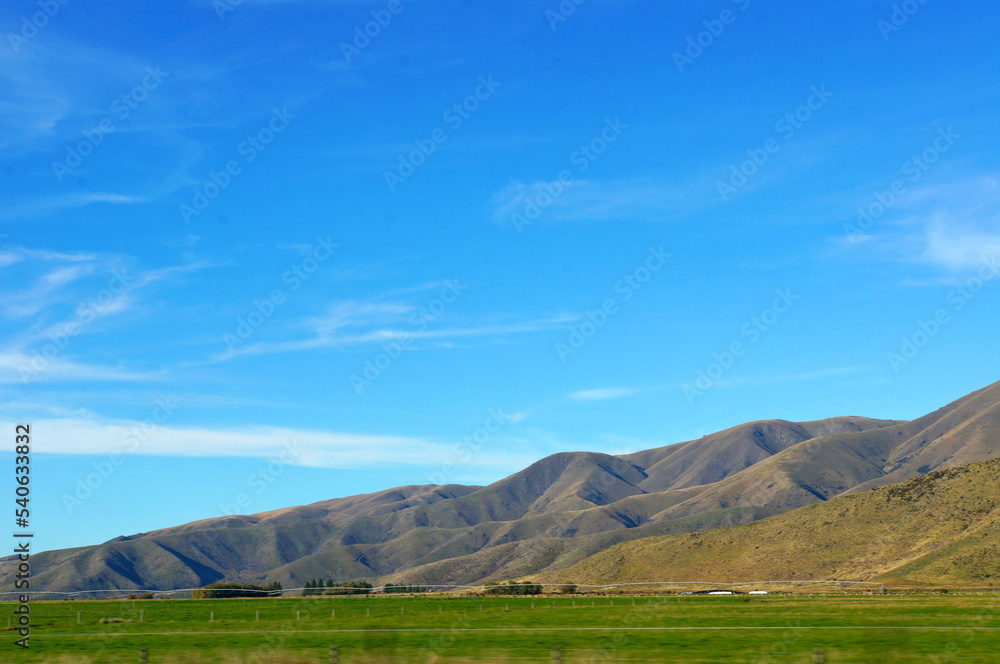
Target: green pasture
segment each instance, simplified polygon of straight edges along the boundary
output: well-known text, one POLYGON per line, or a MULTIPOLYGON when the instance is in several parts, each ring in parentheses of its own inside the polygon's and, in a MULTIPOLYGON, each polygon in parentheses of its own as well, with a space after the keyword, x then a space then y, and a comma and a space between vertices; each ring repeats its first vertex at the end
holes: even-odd
MULTIPOLYGON (((996 662, 1000 654, 1000 594, 951 594, 945 595, 822 595, 605 597, 330 597, 248 599, 32 602, 31 650, 15 648, 16 633, 8 628, 0 645, 0 660, 68 664, 141 663, 141 649, 146 649, 149 664, 279 664, 325 664, 331 660, 331 645, 339 662, 552 662, 756 662, 996 662)), ((11 617, 15 604, 2 604, 4 617, 11 617)))

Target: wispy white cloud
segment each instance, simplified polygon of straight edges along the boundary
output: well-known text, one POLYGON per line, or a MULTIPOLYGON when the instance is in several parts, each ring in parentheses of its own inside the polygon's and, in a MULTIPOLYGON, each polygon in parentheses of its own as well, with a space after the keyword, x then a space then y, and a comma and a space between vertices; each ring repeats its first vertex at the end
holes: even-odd
POLYGON ((629 388, 618 387, 614 388, 605 388, 584 390, 571 393, 568 398, 575 401, 599 401, 612 400, 634 395, 641 391, 637 388, 629 388))
MULTIPOLYGON (((33 180, 38 185, 0 195, 0 219, 33 218, 97 204, 137 204, 161 199, 180 189, 201 184, 209 167, 196 168, 207 152, 205 144, 219 138, 204 129, 227 130, 239 127, 260 128, 278 102, 271 93, 257 94, 258 86, 246 82, 268 76, 259 59, 275 57, 273 53, 262 55, 248 42, 209 63, 190 61, 182 48, 140 56, 131 51, 79 41, 58 28, 46 30, 45 39, 36 39, 16 53, 10 48, 0 49, 0 156, 13 157, 32 155, 31 168, 43 167, 33 180), (72 147, 80 145, 83 131, 91 132, 104 121, 112 122, 114 135, 128 135, 127 140, 101 141, 83 167, 57 180, 50 164, 62 163, 72 147), (115 104, 122 96, 145 84, 151 68, 156 71, 164 89, 153 89, 143 99, 138 109, 124 118, 115 104), (84 174, 87 180, 116 182, 113 190, 93 192, 68 190, 84 174), (120 164, 134 162, 167 164, 164 168, 122 169, 120 164)), ((296 108, 319 92, 296 86, 296 95, 280 99, 280 105, 296 108)), ((309 79, 306 88, 326 87, 354 74, 347 72, 309 79)), ((238 140, 230 147, 235 153, 238 140)))
POLYGON ((918 251, 911 259, 951 272, 964 271, 977 268, 986 257, 1000 254, 1000 175, 992 174, 936 183, 914 191, 903 201, 903 214, 899 223, 906 229, 914 229, 917 236, 908 246, 918 251))
MULTIPOLYGON (((59 418, 37 419, 31 423, 37 440, 34 452, 42 454, 76 454, 99 455, 118 453, 160 456, 207 457, 277 457, 290 447, 297 452, 296 465, 344 469, 383 468, 393 464, 432 468, 432 464, 455 458, 455 441, 440 441, 417 437, 321 431, 264 426, 205 428, 170 426, 171 404, 166 400, 166 409, 157 410, 149 422, 79 418, 59 418)), ((518 470, 538 458, 534 452, 519 445, 498 444, 478 451, 467 463, 468 469, 491 469, 494 475, 518 470)))
POLYGON ((110 192, 76 192, 61 194, 48 194, 19 200, 5 205, 3 210, 0 214, 3 218, 10 219, 41 216, 101 203, 116 205, 141 203, 146 201, 145 197, 127 195, 110 192))
MULTIPOLYGON (((381 143, 364 142, 355 145, 322 150, 318 154, 336 161, 361 164, 373 169, 384 170, 386 163, 401 154, 406 154, 413 149, 413 142, 403 142, 381 143)), ((549 139, 515 134, 471 137, 461 136, 450 140, 439 150, 443 153, 487 153, 520 149, 537 144, 550 142, 549 139)))
POLYGON ((656 221, 675 219, 689 213, 717 204, 720 200, 715 191, 713 182, 708 179, 677 181, 653 178, 637 178, 602 181, 590 180, 575 180, 566 185, 558 182, 538 181, 532 183, 514 182, 494 194, 490 202, 494 221, 504 224, 510 223, 514 214, 525 216, 532 205, 537 206, 541 214, 531 213, 540 220, 560 222, 633 220, 656 221), (557 196, 551 194, 561 190, 557 196))
POLYGON ((390 325, 404 319, 416 310, 416 304, 388 301, 347 301, 335 304, 325 315, 304 320, 302 325, 314 329, 318 337, 327 338, 343 329, 390 325))
POLYGON ((732 388, 751 386, 762 386, 810 381, 831 377, 864 374, 878 371, 876 367, 856 366, 847 366, 845 367, 836 367, 815 371, 790 374, 765 374, 754 376, 738 376, 722 377, 714 382, 713 387, 732 388))
POLYGON ((0 310, 5 318, 22 318, 34 315, 52 303, 54 299, 62 299, 67 296, 59 291, 70 284, 93 272, 93 266, 89 264, 78 264, 69 266, 55 268, 39 276, 31 286, 19 291, 11 290, 0 296, 0 310))
POLYGON ((288 323, 271 334, 283 336, 278 340, 257 341, 251 339, 228 348, 209 359, 212 363, 230 360, 240 356, 272 354, 324 349, 351 348, 403 340, 413 343, 409 349, 457 347, 459 341, 471 339, 488 339, 492 343, 504 343, 510 336, 555 329, 578 317, 559 315, 529 319, 493 315, 477 319, 453 315, 449 310, 462 296, 467 285, 451 280, 419 283, 411 286, 394 288, 365 300, 350 300, 332 303, 323 314, 305 317, 288 323))
POLYGON ((35 259, 42 261, 53 261, 69 263, 88 261, 92 261, 97 258, 97 254, 76 252, 77 253, 69 253, 53 251, 41 249, 34 249, 22 247, 16 247, 11 250, 15 252, 21 257, 35 259))
MULTIPOLYGON (((49 310, 59 305, 74 304, 74 311, 88 299, 108 289, 111 282, 116 286, 110 293, 116 297, 91 307, 95 317, 120 312, 130 302, 135 291, 148 285, 182 273, 197 271, 218 265, 214 262, 202 259, 165 267, 133 272, 124 266, 133 262, 129 257, 83 253, 69 253, 13 247, 0 255, 0 264, 9 256, 8 264, 24 262, 25 273, 34 279, 33 284, 20 289, 8 287, 8 291, 0 295, 0 312, 6 318, 26 318, 49 310)), ((80 318, 78 312, 71 320, 80 318)))
POLYGON ((107 113, 111 100, 104 101, 102 93, 107 88, 130 87, 135 84, 132 80, 148 63, 141 62, 127 54, 93 47, 89 44, 69 39, 62 33, 49 31, 45 40, 35 40, 29 48, 21 48, 18 53, 9 48, 0 49, 0 126, 8 130, 1 133, 0 149, 15 150, 39 149, 50 140, 59 138, 62 124, 71 116, 91 117, 96 113, 107 113))
POLYGON ((1000 175, 978 175, 931 183, 909 191, 897 201, 862 234, 851 237, 849 241, 839 237, 843 250, 864 252, 880 261, 891 260, 924 265, 943 273, 936 276, 908 279, 904 285, 935 285, 952 282, 960 273, 978 269, 984 260, 1000 254, 1000 175))
POLYGON ((135 309, 140 303, 139 291, 152 284, 172 279, 179 275, 212 267, 215 263, 205 260, 195 260, 180 264, 134 272, 129 266, 135 262, 130 257, 48 251, 13 246, 0 256, 10 255, 16 258, 17 266, 7 268, 15 274, 10 281, 28 282, 27 286, 10 288, 0 296, 0 320, 17 320, 17 326, 0 340, 0 383, 10 384, 43 382, 114 381, 132 382, 165 379, 165 372, 139 372, 120 364, 112 366, 97 364, 74 353, 79 336, 107 332, 109 327, 98 322, 113 316, 121 320, 122 315, 135 309))
POLYGON ((103 366, 76 362, 60 357, 45 357, 40 354, 8 351, 0 353, 0 383, 9 384, 44 382, 101 381, 122 381, 126 382, 162 380, 165 376, 163 372, 155 373, 135 372, 122 367, 103 366))
POLYGON ((242 356, 281 353, 309 350, 354 347, 364 345, 375 345, 407 338, 416 341, 436 341, 439 348, 450 348, 453 340, 490 337, 498 342, 508 336, 558 329, 566 323, 578 319, 575 317, 552 317, 516 323, 473 325, 461 327, 445 327, 434 329, 416 329, 404 326, 379 328, 351 334, 333 334, 333 330, 316 330, 315 336, 286 341, 253 343, 213 356, 212 361, 219 362, 242 356))
POLYGON ((929 222, 925 231, 926 244, 922 256, 923 260, 931 264, 953 272, 974 269, 983 263, 984 259, 1000 256, 1000 207, 995 212, 996 216, 989 220, 992 230, 983 228, 982 220, 963 223, 959 220, 945 215, 938 215, 929 222))
POLYGON ((884 385, 891 384, 891 379, 885 375, 873 375, 869 377, 852 380, 844 381, 836 383, 837 387, 843 388, 862 387, 877 385, 884 385))

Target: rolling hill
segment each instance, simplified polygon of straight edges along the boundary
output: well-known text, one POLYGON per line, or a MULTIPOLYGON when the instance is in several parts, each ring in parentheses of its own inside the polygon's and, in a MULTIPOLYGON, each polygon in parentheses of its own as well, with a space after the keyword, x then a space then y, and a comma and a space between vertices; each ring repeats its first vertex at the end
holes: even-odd
POLYGON ((537 575, 538 580, 570 579, 579 583, 614 583, 659 580, 735 582, 750 580, 871 580, 894 584, 923 585, 935 584, 1000 585, 1000 458, 936 472, 898 483, 808 506, 750 524, 695 533, 654 537, 615 545, 556 573, 537 575))
MULTIPOLYGON (((773 420, 748 423, 696 440, 618 456, 586 452, 555 454, 489 486, 408 486, 252 515, 211 518, 171 528, 119 538, 100 545, 40 553, 32 557, 35 589, 62 590, 196 587, 220 580, 279 581, 289 588, 314 577, 438 583, 468 583, 534 574, 555 574, 613 546, 638 539, 745 524, 841 496, 935 471, 1000 456, 1000 386, 999 382, 911 422, 844 417, 801 423, 773 420)), ((0 560, 0 587, 12 586, 13 564, 0 560)))

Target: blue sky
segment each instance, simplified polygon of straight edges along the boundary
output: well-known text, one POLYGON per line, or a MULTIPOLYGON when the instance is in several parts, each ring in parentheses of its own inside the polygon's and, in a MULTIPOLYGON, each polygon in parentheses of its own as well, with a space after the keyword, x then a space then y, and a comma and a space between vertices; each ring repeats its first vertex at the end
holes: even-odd
POLYGON ((103 10, 72 0, 63 5, 9 1, 0 12, 0 423, 33 423, 34 526, 40 548, 77 546, 235 511, 249 513, 405 484, 492 482, 548 454, 575 449, 620 453, 687 440, 743 422, 768 418, 804 420, 843 415, 911 419, 998 379, 1000 130, 996 4, 850 2, 780 6, 750 1, 676 2, 527 0, 517 3, 264 0, 112 3, 103 10))

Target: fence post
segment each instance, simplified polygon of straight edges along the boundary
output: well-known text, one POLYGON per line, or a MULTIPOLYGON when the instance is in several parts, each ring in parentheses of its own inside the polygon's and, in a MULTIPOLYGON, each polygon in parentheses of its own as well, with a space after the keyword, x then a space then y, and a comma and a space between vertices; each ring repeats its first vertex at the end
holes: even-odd
POLYGON ((330 645, 330 655, 329 664, 339 664, 339 646, 335 645, 330 645))
POLYGON ((371 615, 371 609, 372 608, 368 607, 366 609, 366 614, 369 618, 371 615))
POLYGON ((82 624, 82 613, 83 612, 79 611, 77 613, 77 624, 82 624))
POLYGON ((562 658, 561 648, 558 646, 554 646, 551 651, 551 664, 561 664, 562 658))
POLYGON ((148 649, 142 648, 140 651, 140 664, 148 664, 148 649))
POLYGON ((332 618, 336 618, 336 611, 334 607, 332 610, 332 618))
POLYGON ((139 622, 144 622, 144 611, 142 608, 139 613, 139 622))
POLYGON ((296 610, 296 619, 299 620, 301 619, 301 612, 300 610, 296 610))
POLYGON ((255 620, 258 621, 260 620, 260 610, 258 609, 255 614, 255 620))
POLYGON ((401 615, 405 615, 405 606, 402 606, 402 604, 400 608, 401 614, 401 615))
POLYGON ((443 613, 443 605, 440 605, 439 603, 439 614, 443 613))
POLYGON ((210 622, 214 622, 215 611, 211 611, 210 614, 210 622))

